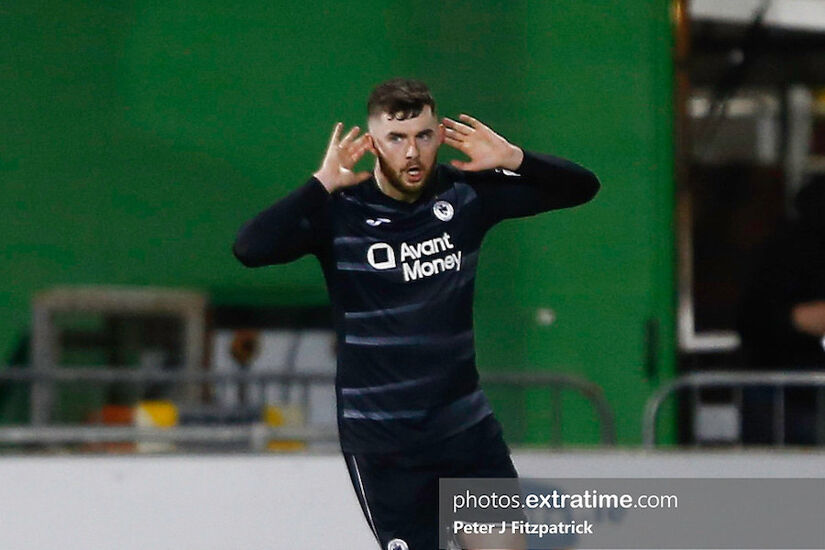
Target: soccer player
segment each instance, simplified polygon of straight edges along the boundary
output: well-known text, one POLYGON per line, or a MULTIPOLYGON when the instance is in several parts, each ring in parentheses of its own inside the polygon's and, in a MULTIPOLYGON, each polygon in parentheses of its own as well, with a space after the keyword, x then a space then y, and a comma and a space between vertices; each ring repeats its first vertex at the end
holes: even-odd
POLYGON ((423 82, 398 78, 376 86, 368 100, 368 133, 361 135, 357 125, 343 135, 342 123, 336 124, 320 169, 304 184, 243 225, 232 250, 244 266, 255 267, 290 262, 308 253, 318 257, 331 300, 339 348, 336 387, 339 432, 343 454, 367 522, 384 550, 433 550, 438 548, 437 494, 440 477, 517 477, 498 423, 481 388, 476 367, 472 323, 473 289, 479 250, 485 233, 500 221, 578 205, 592 200, 600 186, 592 172, 561 158, 524 151, 474 118, 463 114, 458 119, 437 118, 435 102, 423 82), (437 153, 443 142, 467 155, 469 160, 437 165, 437 153), (372 172, 353 172, 354 166, 368 151, 377 158, 372 172))

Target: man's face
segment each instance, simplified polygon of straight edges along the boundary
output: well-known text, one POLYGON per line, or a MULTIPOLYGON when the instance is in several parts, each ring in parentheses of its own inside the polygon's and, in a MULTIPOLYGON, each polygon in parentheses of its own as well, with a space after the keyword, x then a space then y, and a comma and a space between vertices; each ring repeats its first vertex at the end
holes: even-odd
POLYGON ((429 106, 425 106, 418 116, 402 120, 396 119, 393 114, 385 113, 371 116, 368 121, 374 152, 378 160, 379 168, 385 179, 402 199, 413 200, 421 194, 435 167, 438 149, 444 138, 444 130, 429 106))

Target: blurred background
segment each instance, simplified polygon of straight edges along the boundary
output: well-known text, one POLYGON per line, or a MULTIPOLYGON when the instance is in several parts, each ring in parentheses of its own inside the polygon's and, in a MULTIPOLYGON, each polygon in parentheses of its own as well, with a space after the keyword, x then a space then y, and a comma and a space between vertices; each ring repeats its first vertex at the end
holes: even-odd
MULTIPOLYGON (((811 454, 825 442, 824 332, 802 331, 793 321, 795 304, 821 304, 825 294, 824 200, 816 175, 825 171, 825 3, 814 0, 645 0, 516 2, 285 2, 41 0, 0 5, 0 175, 3 191, 0 350, 0 449, 9 456, 170 454, 244 452, 304 461, 336 451, 333 380, 335 346, 325 285, 316 260, 309 256, 290 265, 248 270, 232 258, 231 247, 240 224, 306 180, 319 163, 333 123, 363 124, 368 91, 385 79, 401 75, 427 81, 444 116, 471 113, 523 148, 570 158, 596 172, 602 192, 587 206, 499 225, 486 239, 478 271, 474 312, 479 371, 511 447, 554 455, 567 448, 610 454, 619 449, 698 449, 738 453, 747 445, 811 454)), ((442 162, 457 157, 444 148, 442 162)))

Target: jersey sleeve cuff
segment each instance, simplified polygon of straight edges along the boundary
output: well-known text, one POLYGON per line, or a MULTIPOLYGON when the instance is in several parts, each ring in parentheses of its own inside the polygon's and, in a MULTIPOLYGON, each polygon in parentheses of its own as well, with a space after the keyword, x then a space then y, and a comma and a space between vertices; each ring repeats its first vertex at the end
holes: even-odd
POLYGON ((541 172, 547 162, 542 162, 539 158, 537 154, 523 149, 523 158, 521 163, 515 171, 517 174, 528 175, 533 174, 537 172, 541 172))
POLYGON ((308 179, 305 185, 305 187, 313 188, 315 192, 322 196, 326 194, 327 196, 331 194, 326 188, 321 181, 314 176, 313 176, 308 179))
POLYGON ((330 194, 320 181, 316 177, 311 177, 304 185, 297 190, 299 195, 299 200, 303 207, 303 212, 308 213, 314 211, 324 205, 329 198, 330 194))

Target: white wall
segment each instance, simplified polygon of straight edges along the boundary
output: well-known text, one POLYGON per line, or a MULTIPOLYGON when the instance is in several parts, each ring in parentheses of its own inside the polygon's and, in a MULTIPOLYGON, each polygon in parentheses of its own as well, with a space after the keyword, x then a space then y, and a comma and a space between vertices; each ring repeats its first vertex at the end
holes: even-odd
MULTIPOLYGON (((765 16, 765 23, 770 26, 810 31, 820 31, 825 29, 825 3, 821 0, 772 0, 765 16)), ((748 24, 752 21, 765 0, 690 0, 689 5, 690 15, 696 20, 709 20, 722 22, 748 24)))
MULTIPOLYGON (((358 507, 341 455, 237 455, 215 456, 183 455, 179 456, 21 457, 0 457, 0 549, 5 550, 153 550, 372 549, 377 548, 358 507)), ((513 457, 522 477, 822 477, 825 473, 825 453, 653 453, 616 451, 580 453, 517 452, 513 457)))

